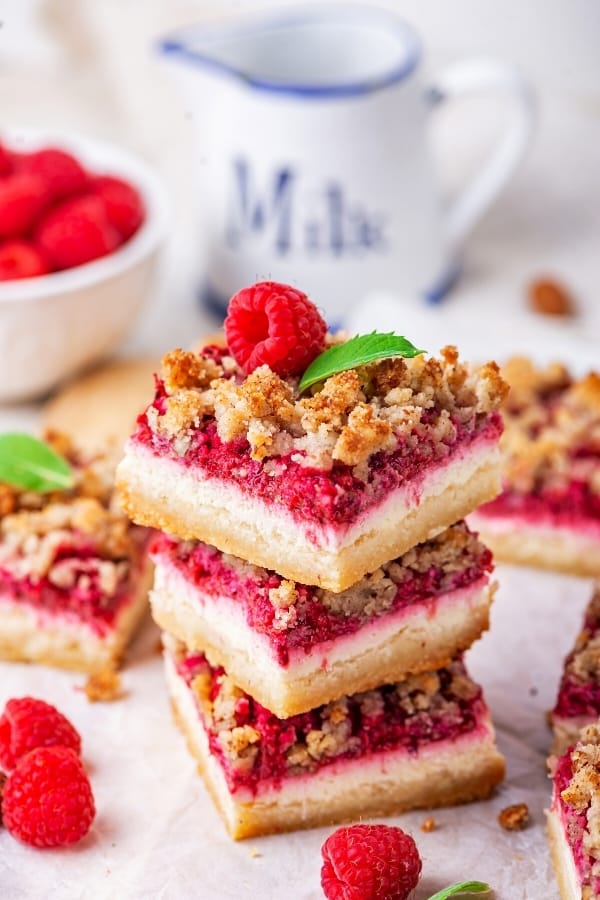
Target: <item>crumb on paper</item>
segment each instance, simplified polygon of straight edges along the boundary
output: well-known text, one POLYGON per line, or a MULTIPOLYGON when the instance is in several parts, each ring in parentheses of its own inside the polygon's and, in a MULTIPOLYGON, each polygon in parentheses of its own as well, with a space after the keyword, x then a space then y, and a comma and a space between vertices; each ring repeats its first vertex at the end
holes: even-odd
POLYGON ((422 823, 420 827, 422 832, 428 833, 433 831, 437 828, 437 824, 436 820, 432 817, 427 817, 422 823))
POLYGON ((262 855, 258 849, 259 848, 253 847, 249 849, 249 854, 250 858, 260 858, 262 855))
POLYGON ((533 686, 529 688, 529 694, 531 697, 535 697, 538 695, 539 691, 537 687, 533 686))
POLYGON ((529 821, 529 810, 527 804, 523 803, 518 803, 506 807, 498 814, 498 821, 502 828, 506 830, 513 831, 521 830, 525 828, 529 821))
POLYGON ((571 294, 564 285, 552 278, 537 278, 529 284, 527 293, 530 307, 536 312, 545 315, 566 317, 575 315, 576 311, 575 303, 571 294))
POLYGON ((90 675, 83 689, 89 702, 112 702, 121 699, 125 696, 125 692, 122 687, 120 675, 116 670, 108 668, 97 673, 90 675))

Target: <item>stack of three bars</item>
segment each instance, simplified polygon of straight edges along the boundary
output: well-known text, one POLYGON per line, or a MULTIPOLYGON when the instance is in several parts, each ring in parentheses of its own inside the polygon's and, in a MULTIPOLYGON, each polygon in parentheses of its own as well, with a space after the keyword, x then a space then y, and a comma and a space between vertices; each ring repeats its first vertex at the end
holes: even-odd
POLYGON ((330 376, 319 390, 304 398, 298 393, 298 378, 282 378, 264 364, 246 377, 227 350, 211 345, 198 354, 175 351, 165 357, 154 401, 140 418, 117 475, 122 501, 134 520, 162 530, 154 545, 155 583, 151 597, 154 619, 163 628, 168 683, 178 721, 233 838, 485 798, 504 775, 483 693, 466 672, 460 655, 488 627, 491 555, 460 519, 499 490, 497 444, 501 427, 496 409, 505 388, 493 364, 471 372, 448 347, 439 359, 388 359, 330 376))

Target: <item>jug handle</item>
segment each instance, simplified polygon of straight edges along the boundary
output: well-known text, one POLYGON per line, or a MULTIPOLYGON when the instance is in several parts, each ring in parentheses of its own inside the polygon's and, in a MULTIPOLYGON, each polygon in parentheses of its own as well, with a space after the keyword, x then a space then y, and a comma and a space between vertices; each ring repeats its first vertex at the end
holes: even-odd
POLYGON ((508 96, 513 99, 511 120, 498 143, 446 212, 446 234, 452 249, 457 249, 505 185, 523 156, 531 138, 535 117, 535 99, 532 91, 515 66, 496 60, 483 58, 460 61, 445 69, 435 80, 430 89, 430 98, 434 106, 460 96, 482 92, 508 96))

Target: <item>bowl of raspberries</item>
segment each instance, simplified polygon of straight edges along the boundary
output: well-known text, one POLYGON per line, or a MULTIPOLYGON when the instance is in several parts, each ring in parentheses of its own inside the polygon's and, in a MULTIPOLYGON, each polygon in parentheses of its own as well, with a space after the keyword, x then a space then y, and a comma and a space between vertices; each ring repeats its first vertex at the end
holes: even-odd
POLYGON ((164 186, 151 167, 133 154, 91 139, 31 131, 0 133, 0 357, 3 361, 0 382, 0 403, 39 397, 84 367, 103 358, 113 351, 132 325, 149 291, 168 223, 168 204, 164 186))

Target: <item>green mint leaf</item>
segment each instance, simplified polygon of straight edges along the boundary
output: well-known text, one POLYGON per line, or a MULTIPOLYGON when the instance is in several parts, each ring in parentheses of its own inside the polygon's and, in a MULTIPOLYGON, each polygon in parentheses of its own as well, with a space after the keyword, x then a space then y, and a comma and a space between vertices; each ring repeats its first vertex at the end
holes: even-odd
POLYGON ((4 482, 20 489, 42 493, 67 489, 73 486, 74 480, 72 470, 67 462, 42 441, 24 433, 13 432, 0 434, 0 482, 4 482))
POLYGON ((379 333, 375 331, 369 334, 356 336, 343 343, 334 345, 323 352, 311 363, 303 375, 299 385, 299 393, 331 376, 383 358, 398 356, 411 358, 426 352, 417 348, 405 338, 393 333, 379 333))
POLYGON ((465 881, 453 884, 443 889, 431 896, 428 900, 444 900, 451 896, 470 894, 490 893, 491 889, 488 884, 478 881, 465 881))

